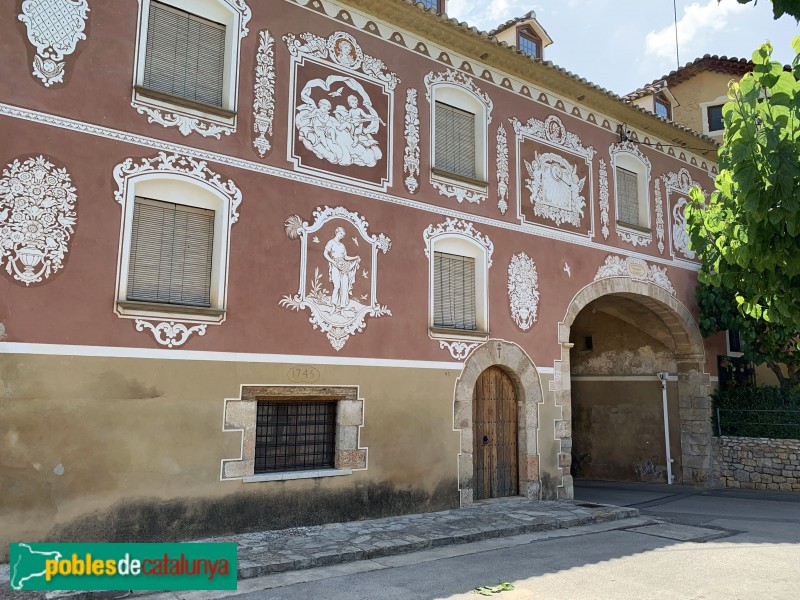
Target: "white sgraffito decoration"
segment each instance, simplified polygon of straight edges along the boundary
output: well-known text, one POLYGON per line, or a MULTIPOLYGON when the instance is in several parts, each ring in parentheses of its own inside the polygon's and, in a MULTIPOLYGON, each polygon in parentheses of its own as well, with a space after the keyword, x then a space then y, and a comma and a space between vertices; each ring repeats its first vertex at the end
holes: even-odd
POLYGON ((498 193, 498 208, 504 216, 508 209, 509 164, 509 158, 506 129, 502 123, 498 126, 497 137, 497 171, 498 193))
MULTIPOLYGON (((700 187, 693 180, 687 169, 683 168, 676 173, 673 172, 660 176, 665 185, 667 206, 670 207, 670 195, 678 196, 670 210, 671 228, 671 253, 673 257, 692 260, 696 258, 696 254, 690 248, 689 244, 690 240, 686 226, 685 210, 689 203, 688 199, 690 190, 694 187, 700 187)), ((700 188, 705 197, 707 193, 700 188)))
POLYGON ((663 202, 660 185, 660 180, 656 179, 654 182, 654 194, 656 217, 656 229, 657 245, 659 253, 663 254, 665 247, 664 241, 665 231, 664 217, 663 202))
POLYGON ((407 175, 404 181, 406 187, 409 192, 415 193, 419 187, 420 161, 420 151, 419 146, 420 136, 419 119, 417 101, 418 91, 413 88, 409 88, 406 93, 405 116, 405 134, 406 144, 404 158, 404 173, 407 175))
MULTIPOLYGON (((196 132, 203 137, 212 137, 220 140, 222 135, 230 135, 236 132, 236 117, 231 121, 217 120, 210 115, 199 116, 195 113, 187 111, 177 106, 166 108, 161 104, 155 104, 145 96, 134 93, 134 97, 131 102, 131 106, 140 114, 146 116, 149 123, 155 123, 167 128, 176 127, 184 137, 196 132)), ((233 61, 231 76, 237 83, 239 79, 239 62, 241 42, 250 33, 247 25, 252 15, 251 10, 244 0, 218 0, 227 4, 235 16, 233 30, 235 38, 233 50, 237 60, 233 61)), ((144 51, 141 47, 138 51, 137 62, 144 61, 145 57, 144 51)), ((235 112, 236 108, 236 93, 230 109, 235 112)), ((226 56, 230 48, 226 46, 226 56)), ((142 26, 147 27, 146 23, 142 26)))
POLYGON ((672 295, 676 295, 676 290, 667 275, 666 268, 662 268, 652 265, 638 258, 609 255, 602 266, 598 270, 593 281, 610 277, 628 277, 635 280, 651 283, 665 289, 672 295))
POLYGON ((434 188, 438 190, 439 194, 447 197, 454 198, 460 203, 465 201, 469 203, 480 203, 486 201, 488 197, 486 193, 466 188, 437 181, 430 182, 434 188))
POLYGON ((253 114, 254 118, 253 130, 256 135, 253 141, 254 146, 262 158, 272 148, 267 136, 271 137, 273 132, 275 80, 276 79, 274 63, 274 39, 268 30, 264 30, 259 33, 259 43, 256 61, 254 92, 253 114))
POLYGON ((481 233, 475 228, 473 223, 455 218, 446 218, 444 222, 436 225, 429 225, 424 232, 423 236, 425 243, 425 253, 426 257, 431 258, 431 253, 432 241, 439 236, 452 234, 471 238, 486 250, 487 268, 492 266, 493 243, 488 236, 481 233))
POLYGON ((288 158, 293 161, 297 169, 312 171, 338 180, 344 177, 384 190, 391 181, 391 169, 393 93, 400 80, 380 59, 365 54, 356 39, 349 33, 338 31, 326 38, 309 33, 287 34, 283 39, 292 58, 292 79, 299 91, 299 100, 295 106, 294 91, 291 96, 290 145, 288 158), (377 168, 384 166, 386 170, 379 181, 331 172, 309 163, 298 148, 299 143, 319 159, 332 165, 377 168), (332 74, 300 81, 302 70, 310 62, 335 68, 338 73, 343 69, 353 75, 332 74), (389 110, 382 118, 378 111, 389 110), (382 91, 375 90, 371 85, 381 86, 382 91))
POLYGON ((175 173, 184 175, 213 187, 227 197, 230 214, 230 225, 236 222, 239 217, 237 210, 242 198, 241 191, 231 179, 223 180, 220 175, 208 169, 206 161, 179 154, 169 154, 160 151, 155 158, 142 158, 138 164, 130 157, 115 167, 113 171, 113 177, 118 186, 115 192, 115 200, 121 204, 125 204, 127 183, 130 178, 150 173, 164 174, 175 173))
POLYGON ((523 251, 512 256, 508 269, 508 287, 509 301, 512 318, 521 330, 526 331, 531 328, 537 317, 539 300, 538 275, 534 261, 523 251))
MULTIPOLYGON (((557 227, 563 224, 568 224, 574 227, 581 227, 588 199, 582 194, 587 182, 587 177, 579 178, 577 174, 577 165, 570 162, 559 153, 536 151, 532 161, 522 160, 528 175, 524 183, 530 194, 529 199, 535 216, 550 220, 557 227)), ((579 137, 575 134, 568 131, 561 120, 556 115, 550 115, 543 121, 532 117, 524 124, 516 118, 510 119, 519 143, 525 139, 533 140, 580 157, 586 164, 590 174, 595 153, 594 147, 584 147, 579 137)), ((591 183, 587 192, 591 202, 591 183)), ((520 217, 525 220, 522 214, 520 206, 520 217)))
POLYGON ((283 296, 278 305, 295 311, 310 310, 309 321, 313 328, 325 333, 332 347, 338 351, 343 348, 350 336, 365 331, 367 315, 374 318, 393 315, 388 307, 380 305, 377 299, 377 263, 379 252, 385 254, 391 249, 391 240, 383 234, 369 234, 369 224, 362 216, 343 207, 326 207, 315 209, 313 223, 309 224, 296 215, 289 216, 284 223, 287 236, 291 239, 299 239, 301 243, 300 277, 298 294, 283 296), (327 224, 341 222, 330 235, 320 256, 321 243, 312 250, 308 242, 327 224))
POLYGON ((37 52, 33 61, 33 75, 40 79, 47 88, 55 83, 62 83, 65 71, 65 56, 72 54, 78 42, 87 38, 84 32, 89 11, 87 0, 25 0, 22 4, 22 13, 17 17, 27 26, 27 36, 30 43, 36 47, 37 52))
POLYGON ((585 198, 581 194, 587 178, 578 179, 576 167, 557 154, 536 152, 532 162, 523 161, 529 175, 525 186, 531 193, 530 199, 534 207, 534 215, 549 219, 557 225, 566 223, 576 227, 580 226, 586 204, 585 198))
POLYGON ((4 169, 0 181, 0 266, 5 262, 5 271, 27 286, 33 283, 39 283, 61 269, 77 219, 75 204, 77 200, 76 190, 66 169, 57 167, 42 156, 22 160, 15 160, 4 169))
POLYGON ((189 326, 171 321, 154 324, 144 320, 136 319, 135 324, 136 330, 140 332, 148 330, 152 333, 157 343, 163 346, 170 348, 182 346, 194 332, 200 336, 205 336, 207 325, 203 324, 189 326))
POLYGON ((439 340, 439 346, 442 350, 447 349, 453 359, 461 361, 465 360, 472 350, 481 345, 481 343, 477 343, 456 341, 451 341, 439 340))
POLYGON ((426 75, 424 79, 427 92, 426 97, 430 104, 432 101, 432 88, 438 84, 446 84, 459 87, 477 97, 486 107, 486 113, 487 125, 492 123, 492 119, 491 115, 493 108, 493 102, 488 94, 484 92, 477 86, 472 78, 459 71, 449 69, 442 72, 431 72, 426 75))
POLYGON ((599 197, 600 209, 601 231, 605 240, 609 235, 609 192, 607 167, 604 159, 599 159, 599 197))

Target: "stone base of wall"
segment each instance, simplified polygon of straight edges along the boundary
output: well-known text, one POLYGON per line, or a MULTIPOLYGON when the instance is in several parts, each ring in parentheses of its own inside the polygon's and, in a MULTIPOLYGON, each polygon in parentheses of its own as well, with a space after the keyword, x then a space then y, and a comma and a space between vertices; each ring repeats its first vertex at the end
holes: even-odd
POLYGON ((736 437, 724 436, 713 440, 713 477, 716 486, 734 488, 800 492, 800 440, 736 437))

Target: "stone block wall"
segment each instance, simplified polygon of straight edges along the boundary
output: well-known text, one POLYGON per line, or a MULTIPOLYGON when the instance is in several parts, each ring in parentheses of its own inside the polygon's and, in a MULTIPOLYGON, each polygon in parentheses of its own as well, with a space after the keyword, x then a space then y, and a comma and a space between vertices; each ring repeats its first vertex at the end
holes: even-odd
POLYGON ((722 436, 713 440, 713 472, 715 485, 721 487, 800 492, 800 440, 736 437, 722 436))

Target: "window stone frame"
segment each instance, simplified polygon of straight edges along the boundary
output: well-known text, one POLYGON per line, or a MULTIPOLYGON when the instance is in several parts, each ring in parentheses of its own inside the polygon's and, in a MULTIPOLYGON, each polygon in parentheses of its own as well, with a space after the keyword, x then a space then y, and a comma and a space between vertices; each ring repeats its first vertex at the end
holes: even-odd
POLYGON ((367 469, 367 448, 360 446, 360 436, 364 421, 364 399, 359 397, 359 386, 291 385, 241 385, 239 398, 225 398, 223 413, 223 432, 241 432, 241 450, 239 458, 221 460, 220 481, 241 480, 245 483, 349 475, 354 471, 367 469), (262 399, 271 399, 307 401, 323 399, 337 401, 334 468, 303 471, 291 471, 263 474, 254 474, 257 410, 257 402, 262 399))

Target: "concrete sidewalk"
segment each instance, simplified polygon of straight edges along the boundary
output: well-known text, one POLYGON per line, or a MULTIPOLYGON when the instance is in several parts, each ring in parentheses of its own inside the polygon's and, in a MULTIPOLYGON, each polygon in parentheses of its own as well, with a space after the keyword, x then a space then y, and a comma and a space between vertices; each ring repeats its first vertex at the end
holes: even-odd
POLYGON ((470 507, 438 512, 409 515, 370 520, 233 535, 202 540, 208 542, 232 542, 238 545, 238 566, 239 580, 272 573, 311 568, 422 550, 442 546, 617 520, 637 516, 639 510, 583 502, 563 501, 531 501, 517 497, 477 503, 470 507))
MULTIPOLYGON (((516 497, 477 503, 470 507, 438 512, 407 515, 368 520, 233 535, 204 539, 196 542, 236 542, 238 549, 238 578, 242 580, 271 574, 371 559, 470 542, 614 521, 638 516, 639 510, 577 501, 534 501, 516 497)), ((60 594, 9 591, 9 565, 0 565, 0 598, 117 598, 121 592, 64 592, 60 594)), ((134 592, 137 596, 154 592, 134 592)))

